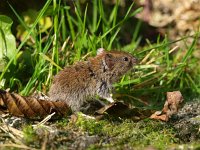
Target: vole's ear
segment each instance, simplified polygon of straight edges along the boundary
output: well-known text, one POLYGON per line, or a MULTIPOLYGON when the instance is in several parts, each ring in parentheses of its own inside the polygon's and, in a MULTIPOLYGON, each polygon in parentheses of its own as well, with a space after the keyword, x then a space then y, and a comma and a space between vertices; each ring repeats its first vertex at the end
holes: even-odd
POLYGON ((105 49, 104 48, 100 48, 98 49, 97 50, 97 55, 99 55, 103 53, 104 51, 105 53, 105 49))
POLYGON ((114 66, 115 61, 114 63, 114 56, 113 58, 112 54, 107 53, 107 55, 106 53, 103 59, 103 64, 106 69, 112 70, 114 66))

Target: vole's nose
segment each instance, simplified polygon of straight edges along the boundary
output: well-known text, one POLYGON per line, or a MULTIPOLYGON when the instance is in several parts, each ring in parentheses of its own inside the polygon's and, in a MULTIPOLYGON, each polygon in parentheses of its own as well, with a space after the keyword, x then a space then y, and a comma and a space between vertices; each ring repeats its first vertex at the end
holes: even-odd
POLYGON ((133 56, 131 61, 133 65, 138 63, 138 59, 137 58, 133 56))

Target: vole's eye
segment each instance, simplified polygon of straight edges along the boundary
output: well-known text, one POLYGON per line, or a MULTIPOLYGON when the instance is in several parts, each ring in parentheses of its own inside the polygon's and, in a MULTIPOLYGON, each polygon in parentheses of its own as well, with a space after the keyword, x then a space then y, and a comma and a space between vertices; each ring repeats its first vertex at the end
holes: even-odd
POLYGON ((128 57, 124 57, 123 60, 124 61, 128 61, 128 57))

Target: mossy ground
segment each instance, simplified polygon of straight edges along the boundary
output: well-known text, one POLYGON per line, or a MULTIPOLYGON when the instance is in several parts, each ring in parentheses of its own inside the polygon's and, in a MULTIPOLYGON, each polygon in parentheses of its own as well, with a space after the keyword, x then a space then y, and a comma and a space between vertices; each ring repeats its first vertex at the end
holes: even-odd
POLYGON ((19 118, 8 117, 5 121, 7 124, 6 128, 1 122, 1 128, 9 129, 7 133, 0 131, 1 137, 0 141, 1 143, 0 148, 3 149, 70 149, 143 149, 157 149, 161 150, 170 149, 200 149, 199 130, 199 121, 192 119, 192 117, 196 118, 200 112, 197 110, 200 106, 198 100, 184 105, 179 114, 171 118, 169 122, 164 122, 147 118, 136 122, 130 119, 113 118, 99 120, 88 118, 79 113, 75 115, 58 120, 54 120, 43 123, 36 121, 19 118), (16 131, 11 128, 17 129, 16 131))
POLYGON ((23 127, 24 142, 31 147, 37 149, 45 146, 45 148, 49 149, 53 148, 60 149, 66 148, 73 149, 133 149, 142 149, 150 147, 156 149, 165 149, 174 148, 181 149, 181 147, 186 149, 190 147, 190 148, 195 149, 200 147, 197 141, 194 141, 188 145, 183 145, 183 143, 177 135, 177 130, 173 126, 173 124, 149 119, 146 119, 136 122, 129 119, 124 120, 122 119, 117 121, 109 120, 99 120, 89 119, 82 116, 78 115, 76 122, 68 119, 64 119, 54 122, 49 122, 47 126, 41 126, 34 128, 28 124, 23 127))

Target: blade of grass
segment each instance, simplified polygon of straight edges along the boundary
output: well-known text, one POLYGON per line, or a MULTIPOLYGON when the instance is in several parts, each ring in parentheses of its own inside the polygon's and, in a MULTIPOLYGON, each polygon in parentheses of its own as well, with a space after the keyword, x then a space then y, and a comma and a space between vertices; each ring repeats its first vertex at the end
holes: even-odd
POLYGON ((187 51, 187 52, 183 58, 182 61, 184 64, 192 54, 193 50, 194 52, 194 47, 196 44, 198 37, 198 33, 195 37, 195 38, 192 43, 188 50, 187 51))
POLYGON ((66 19, 64 14, 64 10, 62 7, 61 12, 61 19, 63 20, 62 23, 62 28, 61 26, 62 30, 62 38, 63 36, 62 40, 65 41, 67 39, 67 35, 66 24, 66 20, 64 19, 66 19))
POLYGON ((29 28, 26 24, 21 18, 12 6, 12 4, 11 6, 9 2, 7 2, 9 6, 19 21, 23 27, 27 30, 29 30, 29 28))
POLYGON ((83 35, 86 29, 86 25, 87 13, 88 5, 86 5, 84 16, 83 24, 82 29, 82 33, 81 34, 83 35))
POLYGON ((108 21, 109 21, 109 23, 110 25, 112 21, 113 24, 111 25, 114 26, 116 25, 116 21, 117 17, 119 4, 119 0, 117 0, 117 1, 112 11, 108 21))
POLYGON ((108 26, 108 22, 105 16, 102 2, 103 1, 99 0, 98 3, 98 8, 100 16, 103 22, 106 26, 108 26))
MULTIPOLYGON (((76 6, 78 5, 75 5, 75 13, 78 19, 78 26, 77 26, 80 33, 81 33, 82 30, 84 30, 84 24, 81 18, 82 18, 80 12, 82 11, 79 10, 81 8, 76 6), (78 9, 78 8, 79 8, 79 9, 78 9)), ((87 8, 86 9, 87 11, 87 8)))
MULTIPOLYGON (((165 53, 165 60, 167 64, 167 66, 166 70, 169 70, 170 65, 169 54, 169 50, 166 46, 169 46, 167 45, 164 47, 163 48, 163 49, 165 53)), ((168 43, 167 37, 166 36, 163 42, 164 43, 168 43)))
POLYGON ((52 65, 56 66, 59 70, 62 70, 62 68, 58 65, 51 59, 43 53, 39 53, 39 55, 41 55, 43 59, 49 61, 52 65))
POLYGON ((93 5, 93 9, 92 22, 92 33, 94 33, 97 29, 97 10, 98 12, 97 5, 97 0, 94 0, 92 1, 93 5))
POLYGON ((108 47, 108 50, 110 50, 112 46, 112 44, 114 41, 114 40, 118 34, 120 30, 120 28, 118 28, 114 35, 111 37, 108 47))
POLYGON ((69 25, 71 35, 73 42, 75 39, 75 32, 74 27, 72 21, 72 19, 69 13, 69 11, 70 10, 66 9, 67 20, 69 25))
POLYGON ((139 20, 136 25, 135 31, 134 32, 132 41, 134 41, 135 42, 138 36, 140 30, 141 24, 142 22, 139 20))

